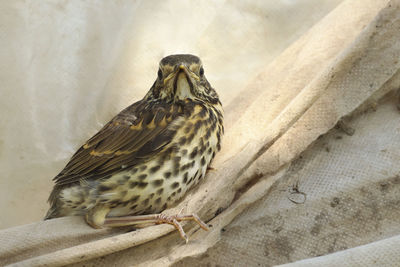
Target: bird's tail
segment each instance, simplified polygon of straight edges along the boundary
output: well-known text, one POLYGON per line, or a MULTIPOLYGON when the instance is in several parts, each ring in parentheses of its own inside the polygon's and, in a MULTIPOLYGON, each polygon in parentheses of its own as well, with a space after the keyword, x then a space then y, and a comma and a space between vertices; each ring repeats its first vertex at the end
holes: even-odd
POLYGON ((47 212, 44 218, 44 220, 52 219, 55 218, 60 217, 60 216, 57 209, 56 209, 55 205, 52 205, 48 211, 47 212))
POLYGON ((50 207, 46 214, 44 218, 44 220, 52 219, 54 218, 61 217, 61 215, 59 211, 60 209, 58 208, 60 203, 59 202, 59 194, 62 188, 55 186, 52 191, 49 197, 48 202, 50 203, 50 207))

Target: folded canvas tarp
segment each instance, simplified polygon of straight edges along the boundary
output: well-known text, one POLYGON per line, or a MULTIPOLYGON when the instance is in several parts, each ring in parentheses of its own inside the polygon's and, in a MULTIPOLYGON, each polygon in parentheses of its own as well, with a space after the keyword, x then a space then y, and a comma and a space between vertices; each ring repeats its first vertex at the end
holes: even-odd
MULTIPOLYGON (((191 223, 185 225, 191 241, 186 245, 170 225, 158 225, 134 231, 127 229, 91 229, 80 217, 68 217, 9 228, 0 231, 0 263, 24 266, 90 265, 109 266, 161 266, 170 265, 271 266, 285 263, 289 266, 370 266, 374 265, 391 266, 400 260, 400 212, 398 208, 400 191, 400 121, 397 90, 400 86, 400 1, 348 0, 341 3, 270 62, 257 71, 257 75, 246 83, 239 79, 235 88, 235 72, 239 73, 247 65, 239 65, 227 55, 215 69, 226 67, 233 73, 229 81, 235 90, 223 89, 220 97, 226 96, 225 115, 226 131, 221 152, 217 156, 206 179, 181 202, 166 213, 195 212, 212 226, 207 233, 191 223)), ((56 115, 68 131, 74 131, 62 111, 79 118, 76 125, 95 116, 107 106, 125 81, 133 82, 135 78, 127 78, 134 67, 121 65, 111 72, 112 64, 102 64, 89 56, 87 66, 94 64, 105 73, 90 85, 108 81, 116 91, 91 91, 82 98, 79 93, 55 92, 67 98, 56 115), (79 110, 83 106, 90 111, 81 116, 79 110)), ((218 41, 216 27, 223 25, 216 12, 214 21, 195 29, 203 33, 196 43, 202 47, 214 47, 214 53, 228 45, 218 41)), ((117 51, 116 42, 126 40, 121 37, 117 41, 101 40, 101 53, 111 53, 116 61, 121 57, 141 57, 126 52, 142 44, 132 41, 123 44, 125 50, 117 51)), ((70 72, 64 72, 58 83, 75 77, 83 88, 90 74, 83 69, 80 75, 71 59, 64 58, 70 72)), ((28 119, 46 111, 46 102, 35 105, 28 119)), ((60 168, 68 157, 61 153, 52 162, 60 168)), ((152 27, 135 27, 136 19, 127 20, 135 30, 142 33, 152 27)), ((94 133, 98 127, 93 123, 77 131, 94 133)), ((115 31, 115 25, 99 21, 95 22, 106 30, 115 31)), ((75 52, 92 55, 90 49, 82 43, 75 52)), ((21 80, 28 83, 35 80, 35 74, 25 73, 21 80)), ((87 28, 78 32, 97 40, 87 28)), ((54 149, 39 141, 43 152, 54 149)), ((143 6, 136 6, 126 12, 139 12, 143 6)), ((38 55, 31 51, 32 60, 44 60, 38 55)), ((139 66, 150 73, 153 68, 146 64, 139 66)), ((32 131, 32 140, 40 136, 41 131, 32 131)), ((240 36, 241 40, 238 44, 246 46, 246 36, 240 36)), ((129 34, 129 30, 121 29, 118 36, 129 34)), ((95 19, 83 14, 76 19, 95 19)), ((29 95, 33 100, 40 91, 34 91, 29 95)), ((42 173, 48 176, 53 172, 47 170, 42 173)), ((64 144, 70 144, 71 140, 63 140, 64 144)), ((34 24, 39 18, 30 18, 34 24)), ((68 11, 60 10, 63 17, 68 11)), ((61 70, 53 70, 55 76, 61 70)), ((56 142, 50 136, 49 143, 56 142)), ((131 96, 125 91, 124 98, 131 96)), ((250 18, 247 26, 252 27, 250 18)))

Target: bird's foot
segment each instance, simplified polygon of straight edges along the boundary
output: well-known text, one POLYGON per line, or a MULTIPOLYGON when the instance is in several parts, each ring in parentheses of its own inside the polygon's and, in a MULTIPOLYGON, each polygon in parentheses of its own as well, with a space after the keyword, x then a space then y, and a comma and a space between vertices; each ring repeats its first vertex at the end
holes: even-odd
POLYGON ((207 225, 195 214, 187 215, 183 215, 177 214, 179 215, 173 215, 157 214, 157 220, 156 224, 163 224, 165 223, 173 225, 179 232, 181 237, 185 239, 186 243, 188 242, 188 238, 182 227, 180 223, 182 221, 187 221, 191 220, 196 222, 201 228, 207 231, 209 229, 207 225))
POLYGON ((174 226, 178 230, 181 237, 188 243, 188 238, 180 222, 185 221, 194 221, 203 229, 207 231, 209 229, 207 225, 195 214, 187 215, 182 215, 180 214, 176 215, 154 214, 149 215, 130 216, 118 217, 112 217, 106 218, 104 222, 104 226, 112 227, 129 225, 142 224, 146 224, 150 223, 155 224, 170 224, 174 226))

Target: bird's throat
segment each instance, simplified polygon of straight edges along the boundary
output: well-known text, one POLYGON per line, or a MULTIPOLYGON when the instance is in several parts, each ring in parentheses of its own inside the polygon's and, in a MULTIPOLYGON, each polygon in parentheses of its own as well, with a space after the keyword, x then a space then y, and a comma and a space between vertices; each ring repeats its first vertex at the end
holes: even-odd
POLYGON ((181 72, 177 74, 176 82, 174 84, 175 96, 179 98, 180 99, 184 99, 192 97, 192 89, 193 85, 189 78, 187 77, 186 73, 182 72, 181 72))

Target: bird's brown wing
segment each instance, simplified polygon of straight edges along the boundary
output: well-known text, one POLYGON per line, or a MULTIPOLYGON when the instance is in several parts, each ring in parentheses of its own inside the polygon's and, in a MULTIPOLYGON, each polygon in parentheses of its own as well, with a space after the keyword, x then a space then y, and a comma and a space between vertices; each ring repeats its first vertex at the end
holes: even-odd
POLYGON ((182 116, 183 111, 181 106, 174 104, 157 103, 149 104, 142 100, 130 106, 121 112, 108 123, 95 135, 84 144, 72 157, 66 166, 54 179, 58 189, 63 188, 76 183, 83 179, 87 180, 100 179, 118 172, 125 168, 129 168, 138 164, 153 156, 169 143, 170 143, 177 130, 174 124, 182 116))

